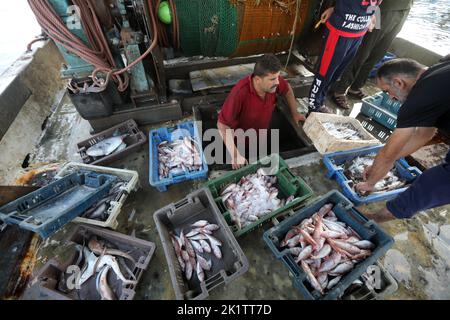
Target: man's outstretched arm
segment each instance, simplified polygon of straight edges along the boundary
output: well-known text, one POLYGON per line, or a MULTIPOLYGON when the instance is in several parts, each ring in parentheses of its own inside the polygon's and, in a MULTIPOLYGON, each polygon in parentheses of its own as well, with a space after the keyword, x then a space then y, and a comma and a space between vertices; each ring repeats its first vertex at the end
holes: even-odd
POLYGON ((217 125, 218 129, 223 141, 224 141, 226 147, 231 156, 232 160, 232 167, 233 169, 237 169, 247 164, 247 160, 240 154, 234 143, 234 138, 233 129, 219 121, 218 120, 217 125))
POLYGON ((403 128, 395 130, 384 147, 380 151, 373 163, 373 164, 367 171, 366 181, 356 184, 356 190, 360 192, 371 192, 378 181, 385 177, 387 173, 391 170, 396 160, 401 157, 402 151, 414 134, 416 128, 403 128))
POLYGON ((293 92, 293 91, 292 87, 288 84, 288 90, 286 94, 285 95, 286 100, 290 110, 290 112, 296 124, 298 124, 301 120, 303 123, 306 119, 306 118, 303 114, 299 113, 297 109, 298 107, 298 103, 293 92))

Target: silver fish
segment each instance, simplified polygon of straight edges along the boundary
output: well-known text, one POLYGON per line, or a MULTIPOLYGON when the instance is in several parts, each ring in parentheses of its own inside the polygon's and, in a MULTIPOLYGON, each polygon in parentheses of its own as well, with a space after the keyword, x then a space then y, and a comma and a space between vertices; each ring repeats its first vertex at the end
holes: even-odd
POLYGON ((200 265, 201 266, 203 270, 209 271, 211 269, 212 265, 211 261, 207 261, 206 259, 199 255, 197 255, 197 260, 200 265))
POLYGON ((108 272, 109 271, 111 267, 107 264, 99 273, 96 280, 96 288, 101 297, 102 300, 117 300, 117 298, 113 291, 109 286, 107 282, 107 278, 108 272))
POLYGON ((123 136, 119 136, 113 137, 103 140, 92 146, 88 149, 87 148, 86 153, 88 156, 95 157, 107 156, 111 154, 122 145, 123 141, 123 139, 127 136, 125 135, 123 136))
POLYGON ((341 279, 342 276, 338 276, 334 278, 328 282, 327 289, 329 290, 333 288, 336 284, 338 284, 341 279))
POLYGON ((208 243, 208 242, 202 239, 198 241, 200 242, 200 244, 202 247, 204 251, 204 252, 209 253, 213 252, 212 251, 211 247, 208 243))
POLYGON ((205 279, 205 275, 203 270, 201 266, 199 261, 197 259, 196 270, 197 276, 200 282, 203 282, 205 279))
POLYGON ((305 247, 298 256, 296 260, 296 263, 298 263, 303 260, 308 258, 311 254, 313 250, 312 246, 310 245, 306 247, 305 247))
POLYGON ((193 271, 193 267, 190 261, 188 261, 186 262, 185 273, 186 279, 189 280, 191 279, 193 271))
POLYGON ((318 290, 322 295, 324 292, 322 287, 318 281, 313 274, 310 268, 306 262, 305 261, 301 261, 301 265, 303 269, 307 276, 307 278, 314 289, 318 290))
MULTIPOLYGON (((361 241, 353 242, 352 244, 357 247, 361 249, 372 249, 376 246, 373 243, 367 240, 359 240, 361 241)), ((348 240, 347 241, 348 243, 348 240)))
POLYGON ((202 245, 198 242, 194 240, 190 240, 190 242, 195 250, 196 251, 199 253, 203 253, 204 251, 202 245))
POLYGON ((222 258, 222 253, 220 248, 221 244, 218 240, 211 236, 207 235, 207 237, 210 242, 211 247, 212 251, 217 258, 220 259, 222 258))
POLYGON ((332 275, 341 275, 346 273, 352 269, 353 267, 353 263, 351 262, 343 262, 335 267, 334 269, 330 270, 329 274, 332 275))
POLYGON ((191 227, 196 228, 200 228, 204 227, 209 224, 209 222, 205 220, 200 220, 195 223, 191 225, 191 227))
POLYGON ((323 123, 322 123, 327 132, 333 136, 339 139, 348 140, 364 140, 364 138, 351 123, 339 123, 325 122, 323 123))
POLYGON ((116 258, 110 255, 104 255, 99 258, 98 264, 97 268, 101 268, 106 265, 109 265, 113 270, 118 278, 119 279, 124 283, 122 284, 134 284, 138 283, 134 280, 129 280, 124 277, 121 271, 117 261, 116 258))
POLYGON ((321 250, 315 255, 310 258, 315 259, 321 259, 329 255, 330 254, 332 249, 330 245, 326 244, 325 244, 321 250))

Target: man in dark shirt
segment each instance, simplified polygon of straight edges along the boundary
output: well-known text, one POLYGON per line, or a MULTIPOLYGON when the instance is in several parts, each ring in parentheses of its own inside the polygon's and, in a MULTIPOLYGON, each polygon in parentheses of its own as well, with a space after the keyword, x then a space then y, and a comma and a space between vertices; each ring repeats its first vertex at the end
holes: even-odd
MULTIPOLYGON (((411 59, 395 59, 384 64, 379 70, 377 76, 377 85, 395 99, 404 102, 397 117, 397 127, 384 147, 377 156, 372 166, 365 170, 366 181, 356 185, 356 190, 363 193, 372 191, 376 183, 385 176, 399 158, 407 156, 415 152, 432 139, 438 129, 448 130, 450 126, 450 62, 441 63, 428 68, 411 59)), ((427 170, 414 181, 409 188, 395 199, 387 202, 386 208, 370 217, 378 221, 384 221, 396 218, 409 218, 419 211, 436 207, 450 203, 450 151, 442 164, 427 170)))
POLYGON ((407 18, 414 0, 384 0, 380 6, 381 15, 380 24, 380 29, 373 30, 373 32, 366 34, 360 47, 355 57, 345 70, 340 79, 333 86, 332 91, 334 91, 332 97, 334 102, 340 107, 346 109, 350 108, 347 99, 347 94, 360 99, 366 97, 362 89, 365 84, 374 65, 384 57, 394 39, 401 30, 407 18))
POLYGON ((261 57, 255 65, 253 74, 239 81, 231 91, 220 111, 217 124, 220 134, 231 157, 233 169, 237 169, 248 162, 235 146, 234 130, 239 129, 246 131, 250 129, 258 130, 263 129, 268 129, 269 127, 273 112, 276 106, 277 96, 281 95, 285 97, 295 123, 301 121, 305 121, 305 117, 297 111, 298 105, 291 87, 287 81, 280 76, 281 64, 277 57, 271 54, 268 54, 261 57))

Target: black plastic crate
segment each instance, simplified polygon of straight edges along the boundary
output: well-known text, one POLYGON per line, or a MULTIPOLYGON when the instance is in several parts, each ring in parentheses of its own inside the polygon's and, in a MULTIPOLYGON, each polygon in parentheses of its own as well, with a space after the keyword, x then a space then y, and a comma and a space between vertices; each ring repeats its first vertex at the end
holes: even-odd
MULTIPOLYGON (((80 225, 75 230, 66 243, 67 251, 75 245, 86 245, 91 236, 96 236, 106 241, 121 251, 128 252, 133 257, 136 262, 135 266, 131 270, 137 282, 136 284, 124 284, 116 277, 115 273, 111 270, 108 275, 108 282, 110 286, 116 294, 119 300, 132 300, 135 295, 137 286, 141 278, 143 273, 148 267, 155 251, 156 247, 154 243, 143 240, 105 229, 80 225)), ((68 293, 58 290, 58 282, 63 274, 71 264, 74 259, 75 250, 67 261, 58 261, 54 259, 49 260, 39 271, 36 277, 42 292, 48 295, 51 299, 60 300, 78 300, 81 298, 85 300, 99 300, 100 296, 96 289, 96 274, 90 278, 81 286, 80 290, 74 290, 68 293)), ((132 276, 124 274, 127 279, 131 280, 132 276)))
POLYGON ((176 299, 198 300, 208 298, 209 292, 220 285, 227 284, 244 274, 248 270, 249 264, 247 259, 221 214, 215 205, 214 200, 210 192, 207 188, 202 188, 190 194, 185 198, 177 203, 171 204, 155 212, 154 217, 159 235, 162 243, 175 293, 176 299), (205 271, 205 281, 200 283, 195 275, 188 281, 184 276, 171 241, 169 232, 174 232, 179 233, 180 229, 191 230, 187 227, 199 220, 206 220, 210 223, 218 224, 220 228, 212 235, 222 242, 222 259, 218 259, 213 255, 210 256, 212 260, 212 267, 210 271, 205 271))
POLYGON ((265 242, 274 254, 276 258, 282 260, 293 276, 293 285, 306 299, 315 300, 325 299, 327 300, 340 299, 348 287, 365 272, 369 266, 374 264, 394 243, 394 239, 385 232, 374 222, 370 221, 359 212, 347 198, 337 191, 333 190, 305 208, 299 210, 276 226, 265 232, 263 237, 265 242), (354 269, 350 272, 343 276, 339 283, 326 294, 322 295, 311 287, 302 269, 295 261, 293 257, 288 250, 280 248, 280 244, 291 227, 300 223, 305 219, 310 217, 327 203, 334 203, 333 211, 339 220, 345 223, 356 231, 362 239, 368 240, 376 245, 371 256, 355 265, 354 269))
POLYGON ((146 143, 147 139, 146 135, 141 131, 139 130, 138 126, 134 120, 131 119, 127 121, 101 132, 77 144, 78 152, 82 159, 83 163, 94 165, 105 165, 122 158, 128 155, 146 143), (107 156, 97 159, 87 155, 86 152, 92 146, 106 139, 113 137, 113 135, 118 133, 120 135, 128 135, 123 139, 127 146, 127 147, 119 152, 115 152, 107 156))
POLYGON ((359 120, 363 127, 377 139, 383 143, 386 143, 392 133, 393 132, 389 129, 385 127, 368 117, 361 113, 355 118, 359 120))

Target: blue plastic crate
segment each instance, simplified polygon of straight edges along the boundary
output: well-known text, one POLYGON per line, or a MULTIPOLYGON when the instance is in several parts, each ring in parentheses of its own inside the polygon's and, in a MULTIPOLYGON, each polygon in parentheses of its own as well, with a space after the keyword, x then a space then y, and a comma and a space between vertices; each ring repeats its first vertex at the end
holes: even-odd
POLYGON ((369 97, 363 99, 361 113, 371 118, 375 121, 392 130, 396 129, 397 121, 397 112, 393 112, 391 109, 398 105, 384 93, 381 92, 369 97))
POLYGON ((309 206, 299 210, 276 226, 270 229, 264 233, 263 238, 266 244, 277 258, 283 262, 293 276, 293 285, 306 299, 315 300, 332 300, 341 298, 347 288, 366 271, 369 266, 375 264, 378 259, 383 256, 394 243, 394 239, 381 229, 374 221, 370 221, 359 211, 353 207, 353 205, 346 197, 336 190, 333 190, 328 193, 314 202, 309 206), (281 248, 280 245, 286 234, 292 227, 299 224, 305 219, 309 218, 322 207, 330 202, 334 204, 333 211, 339 220, 345 223, 358 233, 361 238, 371 241, 376 246, 371 256, 355 265, 354 269, 343 277, 338 284, 323 296, 311 287, 302 268, 296 263, 294 258, 290 253, 288 249, 281 248))
POLYGON ((57 231, 63 226, 85 211, 98 201, 106 196, 117 178, 113 176, 104 174, 100 174, 93 172, 78 172, 69 175, 12 202, 0 208, 0 219, 9 224, 16 224, 21 228, 35 232, 45 238, 51 235, 57 231))
MULTIPOLYGON (((380 201, 386 201, 394 198, 408 188, 406 187, 385 192, 375 192, 367 196, 359 196, 351 187, 352 181, 344 175, 344 170, 339 166, 357 157, 379 152, 384 145, 379 146, 375 146, 327 154, 324 154, 323 161, 327 169, 327 177, 336 179, 343 191, 344 195, 357 205, 380 201)), ((401 178, 405 179, 410 183, 414 181, 422 172, 416 167, 410 166, 404 158, 402 158, 396 161, 395 166, 401 178)))
POLYGON ((370 78, 372 78, 376 76, 378 70, 381 66, 383 64, 388 61, 393 59, 397 57, 393 54, 388 52, 389 53, 386 53, 384 57, 377 63, 371 71, 369 75, 370 78))
POLYGON ((153 130, 149 133, 150 154, 149 175, 150 185, 154 186, 161 192, 167 191, 167 186, 189 180, 207 178, 208 174, 208 167, 202 148, 202 144, 197 127, 193 121, 181 123, 173 127, 166 127, 153 130), (159 144, 164 141, 171 141, 186 136, 193 137, 197 144, 202 160, 202 166, 201 170, 192 172, 186 172, 174 175, 170 173, 169 177, 164 179, 159 179, 159 168, 158 153, 157 149, 159 144))
POLYGON ((383 98, 381 102, 380 107, 396 115, 398 115, 398 113, 402 105, 402 103, 401 102, 391 98, 387 93, 383 92, 379 93, 383 98))

